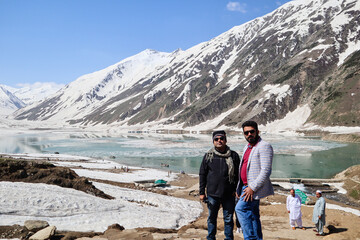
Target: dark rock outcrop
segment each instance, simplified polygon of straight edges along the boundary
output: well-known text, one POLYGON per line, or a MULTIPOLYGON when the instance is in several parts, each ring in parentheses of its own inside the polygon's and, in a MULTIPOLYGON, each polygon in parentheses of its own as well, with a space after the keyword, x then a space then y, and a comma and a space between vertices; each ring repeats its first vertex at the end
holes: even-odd
POLYGON ((114 199, 110 196, 98 189, 89 182, 87 178, 80 177, 72 170, 68 168, 62 167, 58 167, 54 165, 47 162, 35 161, 31 161, 11 159, 4 159, 0 158, 0 181, 24 182, 39 183, 43 183, 55 185, 62 187, 71 188, 82 191, 89 194, 107 199, 114 199))

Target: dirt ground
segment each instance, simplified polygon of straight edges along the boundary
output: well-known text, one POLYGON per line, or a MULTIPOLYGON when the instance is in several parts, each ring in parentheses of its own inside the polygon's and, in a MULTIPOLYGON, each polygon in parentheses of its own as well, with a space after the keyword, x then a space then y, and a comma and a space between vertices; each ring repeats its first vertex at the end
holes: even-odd
MULTIPOLYGON (((304 239, 308 240, 323 239, 344 240, 353 239, 360 239, 360 217, 353 214, 338 210, 326 210, 327 227, 324 229, 326 236, 316 236, 314 230, 314 225, 311 220, 313 208, 312 206, 302 206, 303 218, 303 224, 306 230, 297 229, 293 230, 290 228, 288 215, 285 204, 286 199, 286 195, 276 194, 261 200, 260 210, 264 239, 275 240, 287 240, 304 239)), ((207 231, 207 206, 203 204, 204 210, 200 217, 195 221, 177 230, 156 229, 152 228, 126 229, 122 231, 114 229, 107 230, 104 234, 93 238, 84 237, 80 240, 96 239, 100 238, 113 240, 118 239, 142 239, 146 240, 179 239, 206 239, 207 231)), ((198 177, 191 176, 184 174, 177 180, 170 184, 183 187, 182 189, 168 191, 168 195, 194 200, 198 200, 197 189, 198 191, 198 177)), ((224 239, 223 229, 222 214, 220 209, 218 220, 218 230, 217 239, 224 239)), ((242 233, 235 233, 235 239, 243 239, 242 233)), ((327 202, 336 203, 327 199, 327 202)), ((347 206, 342 204, 339 205, 347 206)))
MULTIPOLYGON (((307 239, 305 240, 320 239, 331 239, 335 240, 355 239, 360 239, 360 217, 353 214, 338 210, 327 209, 326 214, 326 227, 324 230, 327 235, 318 237, 313 231, 315 225, 311 222, 313 206, 302 206, 303 220, 303 224, 306 230, 297 229, 293 231, 289 225, 288 215, 285 204, 287 192, 282 192, 261 200, 260 210, 264 239, 274 240, 307 239)), ((79 239, 83 240, 96 239, 107 239, 111 240, 124 239, 141 239, 146 240, 159 239, 206 239, 207 231, 207 209, 206 205, 202 203, 204 210, 200 217, 195 221, 177 230, 171 229, 142 228, 134 229, 123 229, 118 225, 112 225, 103 233, 85 232, 57 232, 53 239, 79 239)), ((185 174, 181 174, 177 180, 170 185, 183 187, 170 190, 155 190, 159 193, 181 198, 184 198, 197 201, 199 199, 198 192, 198 177, 185 174)), ((16 225, 12 226, 0 226, 0 239, 21 238, 25 239, 29 234, 27 230, 23 226, 16 225)), ((217 239, 224 239, 223 230, 222 214, 220 209, 218 220, 218 230, 217 239)), ((132 185, 122 184, 107 181, 107 183, 132 188, 136 188, 132 185)), ((243 239, 242 233, 235 233, 235 239, 243 239)), ((326 199, 327 203, 334 203, 336 202, 326 199)), ((346 205, 338 202, 336 204, 346 207, 346 205)), ((346 174, 341 175, 346 177, 346 174)))

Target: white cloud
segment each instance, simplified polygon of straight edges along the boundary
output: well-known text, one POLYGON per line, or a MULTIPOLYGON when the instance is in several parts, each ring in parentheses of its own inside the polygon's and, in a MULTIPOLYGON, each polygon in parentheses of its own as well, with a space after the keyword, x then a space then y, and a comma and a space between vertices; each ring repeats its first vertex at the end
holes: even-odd
POLYGON ((242 4, 239 2, 229 2, 227 5, 227 10, 232 11, 237 11, 242 13, 246 13, 245 6, 246 8, 246 4, 242 4))

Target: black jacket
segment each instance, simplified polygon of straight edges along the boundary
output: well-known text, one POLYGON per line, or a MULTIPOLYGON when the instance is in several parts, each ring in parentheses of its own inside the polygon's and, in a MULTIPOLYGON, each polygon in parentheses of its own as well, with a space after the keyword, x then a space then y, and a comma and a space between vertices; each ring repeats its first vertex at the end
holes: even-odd
POLYGON ((212 197, 217 197, 221 198, 233 194, 236 190, 236 186, 238 182, 240 160, 239 155, 235 152, 231 150, 231 155, 233 160, 234 168, 234 179, 232 183, 229 182, 228 167, 226 163, 226 159, 215 154, 211 162, 207 160, 207 154, 204 155, 200 168, 199 175, 199 187, 200 195, 205 195, 205 187, 208 195, 212 197))

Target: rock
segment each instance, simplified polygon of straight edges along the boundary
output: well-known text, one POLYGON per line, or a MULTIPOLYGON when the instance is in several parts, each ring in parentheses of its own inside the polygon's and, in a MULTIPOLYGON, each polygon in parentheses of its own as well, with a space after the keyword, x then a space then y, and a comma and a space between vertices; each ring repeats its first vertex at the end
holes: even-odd
POLYGON ((26 171, 23 169, 19 171, 18 172, 18 178, 26 178, 28 176, 26 171))
POLYGON ((104 237, 104 238, 109 240, 124 239, 129 239, 125 237, 122 237, 122 233, 125 229, 124 227, 118 224, 113 224, 112 226, 111 224, 103 234, 104 235, 99 237, 104 237))
POLYGON ((113 224, 109 226, 108 226, 107 230, 112 229, 116 229, 122 231, 125 229, 124 227, 116 223, 117 224, 113 224))
POLYGON ((97 188, 90 182, 86 178, 78 176, 75 171, 65 167, 61 167, 48 163, 40 161, 32 160, 27 161, 6 159, 1 161, 0 168, 0 173, 1 181, 10 181, 15 182, 20 181, 24 182, 43 183, 61 186, 61 187, 72 188, 100 197, 107 199, 113 199, 113 197, 106 194, 97 188))
POLYGON ((189 196, 199 196, 199 190, 192 190, 190 191, 189 192, 189 196))
POLYGON ((29 235, 29 231, 26 227, 15 224, 16 225, 8 226, 0 226, 0 239, 27 239, 26 236, 31 236, 29 235))
POLYGON ((56 227, 54 226, 49 226, 37 232, 28 239, 31 240, 43 240, 50 239, 54 234, 55 236, 56 227))
POLYGON ((36 232, 49 226, 48 222, 39 220, 29 220, 25 221, 24 225, 29 231, 36 232))

